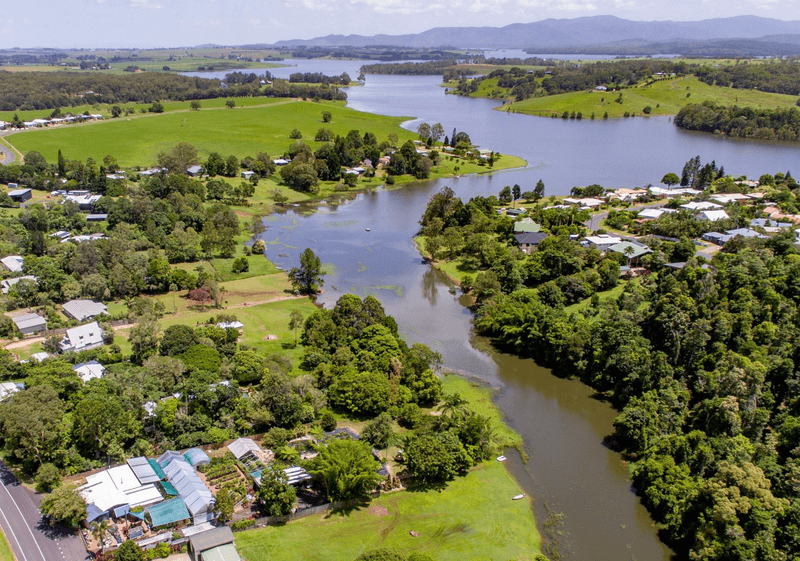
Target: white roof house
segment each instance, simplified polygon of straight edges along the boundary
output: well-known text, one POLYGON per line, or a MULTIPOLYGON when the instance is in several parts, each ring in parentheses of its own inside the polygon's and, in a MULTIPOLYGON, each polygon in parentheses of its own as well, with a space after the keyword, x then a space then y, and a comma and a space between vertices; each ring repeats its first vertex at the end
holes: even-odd
POLYGON ((24 260, 22 256, 15 255, 11 255, 0 259, 0 263, 8 270, 12 272, 22 272, 22 269, 24 260))
POLYGON ((104 366, 95 360, 92 361, 74 365, 72 370, 76 371, 84 383, 86 383, 93 379, 101 378, 105 372, 104 366))
POLYGON ((714 210, 723 209, 722 205, 706 201, 702 201, 700 202, 692 202, 680 205, 680 209, 681 208, 694 211, 703 210, 714 210))
POLYGON ((8 398, 8 397, 24 388, 24 385, 12 382, 2 382, 0 385, 0 402, 8 398))
POLYGON ((89 350, 103 345, 103 333, 97 321, 73 328, 68 329, 64 338, 59 345, 62 352, 89 350))
POLYGON ((0 280, 0 289, 3 294, 7 294, 13 286, 17 284, 21 279, 30 280, 36 283, 38 279, 34 276, 29 275, 25 276, 12 278, 0 280))
POLYGON ((66 315, 76 320, 81 321, 100 315, 107 314, 107 307, 102 303, 84 299, 78 299, 69 301, 63 304, 62 308, 66 315))
POLYGON ((729 215, 723 210, 704 210, 694 216, 698 220, 714 222, 725 219, 729 218, 729 215))
POLYGON ((594 236, 588 236, 585 238, 589 245, 601 251, 605 251, 612 246, 621 242, 623 240, 619 237, 612 236, 605 234, 594 236))
POLYGON ((241 329, 245 326, 242 322, 236 321, 232 321, 230 322, 221 322, 216 324, 216 326, 225 329, 241 329))
POLYGON ((641 211, 637 214, 637 218, 642 219, 658 219, 661 215, 665 213, 665 209, 657 208, 648 208, 650 209, 645 209, 641 211))
POLYGON ((41 362, 46 359, 51 357, 51 354, 48 352, 39 352, 31 355, 30 360, 32 361, 41 362))
POLYGON ((153 484, 142 485, 129 465, 125 464, 87 476, 85 484, 77 489, 88 505, 94 505, 97 513, 103 514, 115 507, 126 505, 132 507, 149 505, 162 501, 161 491, 153 484))

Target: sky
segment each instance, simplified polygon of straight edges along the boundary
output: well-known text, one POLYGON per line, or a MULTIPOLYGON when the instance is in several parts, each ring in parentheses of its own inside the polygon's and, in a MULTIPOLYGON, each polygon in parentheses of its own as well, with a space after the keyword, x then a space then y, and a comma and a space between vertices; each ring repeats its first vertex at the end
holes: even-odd
POLYGON ((682 21, 741 15, 755 15, 785 20, 800 20, 800 0, 398 0, 37 0, 19 1, 5 0, 0 11, 0 47, 129 48, 183 47, 211 43, 222 45, 269 43, 289 39, 307 39, 331 34, 360 35, 419 33, 434 27, 475 26, 499 27, 513 23, 524 23, 551 18, 572 18, 607 14, 638 21, 669 20, 682 21))

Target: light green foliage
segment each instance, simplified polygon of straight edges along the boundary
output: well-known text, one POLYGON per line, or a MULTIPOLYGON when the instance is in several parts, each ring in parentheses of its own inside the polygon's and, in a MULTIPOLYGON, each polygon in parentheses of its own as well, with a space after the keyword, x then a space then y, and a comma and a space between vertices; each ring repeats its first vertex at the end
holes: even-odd
POLYGON ((73 486, 62 485, 43 498, 40 507, 41 512, 50 517, 55 521, 70 527, 76 527, 81 521, 85 519, 87 514, 85 501, 73 486))
POLYGON ((353 440, 333 440, 320 450, 319 455, 312 460, 309 470, 320 482, 329 500, 334 501, 343 500, 361 497, 376 487, 381 478, 376 472, 377 463, 372 456, 371 451, 365 443, 353 440))
POLYGON ((270 467, 264 470, 261 475, 260 484, 257 494, 260 509, 263 514, 267 516, 282 516, 290 513, 295 504, 296 496, 295 489, 287 482, 287 478, 285 474, 282 470, 270 467))

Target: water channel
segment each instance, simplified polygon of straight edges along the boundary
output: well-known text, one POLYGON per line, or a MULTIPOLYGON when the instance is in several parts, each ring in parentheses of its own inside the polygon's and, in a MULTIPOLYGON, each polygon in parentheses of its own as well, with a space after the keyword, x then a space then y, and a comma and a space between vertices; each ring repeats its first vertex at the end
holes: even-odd
MULTIPOLYGON (((621 457, 602 446, 603 437, 611 433, 615 411, 579 382, 560 378, 532 362, 495 351, 471 331, 471 315, 462 298, 450 291, 452 284, 445 276, 422 262, 412 240, 426 203, 433 194, 448 184, 464 201, 475 195, 496 194, 503 186, 518 183, 524 192, 542 178, 549 194, 567 194, 572 186, 598 183, 607 187, 635 187, 657 182, 666 172, 680 172, 685 161, 699 154, 704 162, 714 159, 730 173, 753 176, 791 169, 798 161, 798 146, 784 143, 756 143, 680 131, 666 118, 638 118, 609 121, 566 121, 492 111, 498 102, 445 95, 438 77, 367 76, 365 86, 348 89, 348 105, 356 110, 415 118, 404 125, 413 131, 420 120, 442 123, 448 133, 455 127, 468 133, 474 143, 503 153, 519 155, 528 161, 529 167, 484 175, 418 183, 400 189, 371 191, 343 204, 293 208, 265 219, 269 258, 284 269, 297 265, 300 251, 310 246, 330 268, 320 300, 329 307, 344 293, 375 294, 395 318, 408 342, 424 342, 442 354, 446 366, 501 388, 496 401, 512 426, 524 436, 529 463, 513 460, 509 467, 533 499, 540 526, 550 511, 563 514, 561 554, 576 560, 618 561, 624 559, 667 560, 672 552, 659 541, 653 522, 636 497, 621 457)), ((286 61, 299 66, 269 71, 283 78, 296 71, 358 75, 359 61, 286 61)))

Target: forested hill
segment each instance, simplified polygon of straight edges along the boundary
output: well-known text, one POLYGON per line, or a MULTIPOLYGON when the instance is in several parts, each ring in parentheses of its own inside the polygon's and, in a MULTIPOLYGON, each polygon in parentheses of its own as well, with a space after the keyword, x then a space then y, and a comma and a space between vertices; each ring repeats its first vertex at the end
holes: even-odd
POLYGON ((557 47, 606 44, 619 41, 660 42, 679 40, 698 41, 731 38, 757 38, 770 35, 789 34, 800 34, 800 21, 788 21, 752 16, 743 16, 688 22, 660 21, 645 22, 626 20, 612 16, 596 16, 570 19, 550 19, 529 23, 514 24, 500 28, 490 27, 438 27, 418 34, 365 36, 359 35, 333 35, 307 40, 294 40, 277 42, 275 46, 349 46, 360 47, 371 45, 422 47, 437 47, 441 46, 502 48, 557 47))
MULTIPOLYGON (((623 254, 601 253, 569 239, 568 233, 579 233, 584 217, 572 210, 534 208, 533 219, 549 234, 532 254, 523 254, 510 244, 511 218, 496 215, 497 197, 478 197, 464 204, 447 188, 433 197, 421 221, 425 247, 440 260, 456 257, 459 269, 478 274, 461 285, 477 298, 475 327, 502 348, 529 358, 561 375, 575 376, 605 395, 621 409, 611 442, 625 450, 632 463, 633 483, 679 559, 728 561, 798 559, 800 544, 800 346, 797 327, 800 298, 800 260, 791 228, 770 238, 733 239, 708 263, 694 256, 695 244, 686 236, 678 242, 648 241, 654 252, 641 259, 650 274, 618 286, 623 254), (595 292, 607 292, 604 301, 595 292)), ((785 208, 796 212, 800 187, 789 174, 763 175, 760 188, 785 208)), ((739 206, 734 222, 747 225, 757 208, 739 206)), ((664 219, 687 224, 697 222, 684 212, 664 219)), ((735 184, 723 176, 713 183, 718 190, 735 184)))

